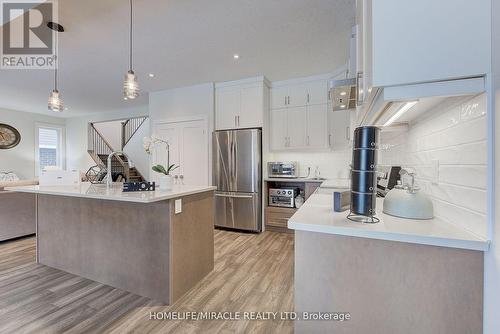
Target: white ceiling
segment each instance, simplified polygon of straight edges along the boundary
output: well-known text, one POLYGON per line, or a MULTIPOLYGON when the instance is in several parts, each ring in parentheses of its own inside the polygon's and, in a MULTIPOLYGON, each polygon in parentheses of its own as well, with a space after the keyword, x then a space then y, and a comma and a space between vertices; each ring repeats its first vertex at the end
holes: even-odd
MULTIPOLYGON (((102 112, 148 104, 147 92, 155 91, 207 82, 219 82, 259 75, 264 75, 272 81, 331 72, 345 64, 348 58, 350 32, 354 23, 355 5, 353 0, 135 0, 135 53, 134 68, 139 77, 143 95, 136 101, 123 101, 121 91, 123 76, 128 68, 128 0, 65 0, 59 2, 59 20, 66 30, 60 38, 60 89, 68 110, 61 115, 69 117, 86 113, 102 112), (232 59, 235 52, 241 56, 239 60, 232 59), (147 73, 155 73, 155 78, 149 78, 147 73)), ((0 108, 46 113, 47 99, 53 84, 53 72, 44 70, 0 70, 0 108)))

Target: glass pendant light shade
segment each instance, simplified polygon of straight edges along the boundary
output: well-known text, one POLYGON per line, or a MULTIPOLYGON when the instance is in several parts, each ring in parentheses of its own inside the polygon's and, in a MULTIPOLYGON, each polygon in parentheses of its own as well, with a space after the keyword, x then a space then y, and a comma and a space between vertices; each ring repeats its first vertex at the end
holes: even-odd
POLYGON ((123 94, 124 92, 124 98, 129 99, 134 99, 138 97, 140 93, 139 84, 138 85, 137 75, 131 70, 130 70, 126 73, 125 77, 123 94))
POLYGON ((60 112, 64 111, 64 106, 62 98, 58 90, 54 89, 51 93, 48 100, 48 110, 56 112, 60 112))

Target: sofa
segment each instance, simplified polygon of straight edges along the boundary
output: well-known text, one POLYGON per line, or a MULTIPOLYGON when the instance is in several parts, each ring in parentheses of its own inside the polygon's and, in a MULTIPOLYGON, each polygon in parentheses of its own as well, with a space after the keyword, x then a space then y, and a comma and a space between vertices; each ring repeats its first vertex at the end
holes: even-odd
POLYGON ((29 235, 36 233, 36 195, 34 194, 12 192, 4 190, 5 187, 32 185, 39 183, 33 180, 23 180, 21 181, 0 181, 0 241, 3 241, 29 235))

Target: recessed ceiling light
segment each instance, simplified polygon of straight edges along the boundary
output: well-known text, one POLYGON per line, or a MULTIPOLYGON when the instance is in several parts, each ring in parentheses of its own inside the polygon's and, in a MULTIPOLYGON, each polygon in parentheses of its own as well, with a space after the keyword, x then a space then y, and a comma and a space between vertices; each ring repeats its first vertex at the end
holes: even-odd
POLYGON ((345 104, 341 104, 340 107, 340 108, 344 109, 342 108, 346 108, 346 105, 345 104))
POLYGON ((129 100, 128 99, 126 96, 122 98, 125 100, 129 100))
POLYGON ((347 94, 347 92, 343 91, 339 94, 342 96, 348 95, 347 94))
POLYGON ((239 59, 240 58, 239 54, 234 54, 233 57, 235 59, 239 59))
POLYGON ((151 73, 150 73, 147 75, 151 78, 154 78, 155 76, 155 74, 151 73))

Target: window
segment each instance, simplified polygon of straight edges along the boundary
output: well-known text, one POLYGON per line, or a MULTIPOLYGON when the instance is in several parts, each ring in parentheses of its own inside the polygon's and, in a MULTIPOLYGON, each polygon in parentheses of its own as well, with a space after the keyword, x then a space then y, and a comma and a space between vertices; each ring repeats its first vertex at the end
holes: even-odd
POLYGON ((35 137, 36 135, 36 174, 38 175, 40 171, 48 167, 63 169, 64 167, 64 128, 58 126, 46 125, 40 124, 42 125, 37 125, 35 137))

